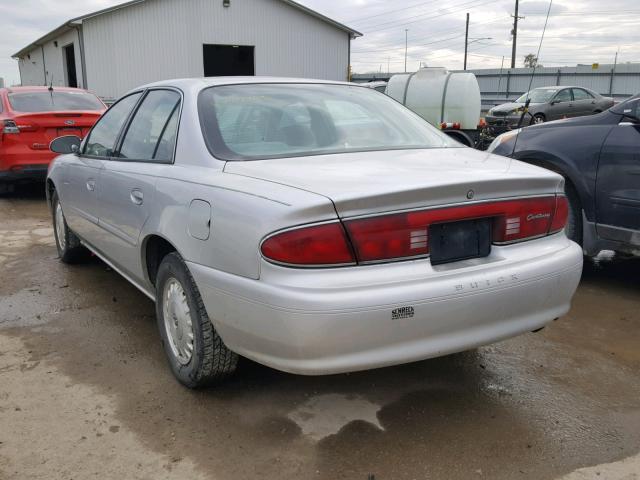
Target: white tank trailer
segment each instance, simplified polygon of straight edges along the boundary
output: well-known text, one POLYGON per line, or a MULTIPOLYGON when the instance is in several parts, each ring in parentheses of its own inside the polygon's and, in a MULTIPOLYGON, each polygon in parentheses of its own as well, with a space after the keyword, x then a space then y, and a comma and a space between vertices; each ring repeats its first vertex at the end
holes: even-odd
POLYGON ((477 145, 480 128, 481 97, 479 85, 474 74, 465 72, 450 72, 444 68, 423 68, 414 73, 400 74, 392 76, 387 85, 385 93, 412 110, 437 128, 441 128, 446 133, 462 143, 472 147, 477 145))

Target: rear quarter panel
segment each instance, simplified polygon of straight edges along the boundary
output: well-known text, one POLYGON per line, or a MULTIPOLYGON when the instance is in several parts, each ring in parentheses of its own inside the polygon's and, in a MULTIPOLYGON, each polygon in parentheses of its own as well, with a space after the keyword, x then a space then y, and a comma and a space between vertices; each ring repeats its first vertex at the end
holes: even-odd
POLYGON ((508 154, 505 149, 516 147, 510 155, 514 158, 555 171, 569 179, 577 191, 588 219, 592 221, 595 219, 595 188, 599 158, 602 144, 612 127, 611 125, 587 125, 563 126, 559 123, 550 123, 540 126, 534 126, 523 129, 518 136, 517 141, 512 140, 499 151, 494 153, 508 154))
MULTIPOLYGON (((256 279, 260 277, 260 243, 265 236, 277 230, 306 223, 336 219, 337 215, 330 200, 319 195, 270 182, 224 173, 220 170, 204 167, 167 165, 157 179, 154 208, 141 233, 141 264, 144 269, 146 254, 146 240, 153 235, 158 235, 171 243, 186 261, 208 266, 228 273, 256 279), (189 228, 189 217, 193 200, 202 200, 211 205, 210 231, 207 239, 196 239, 189 228)), ((142 276, 149 282, 145 271, 142 276)))

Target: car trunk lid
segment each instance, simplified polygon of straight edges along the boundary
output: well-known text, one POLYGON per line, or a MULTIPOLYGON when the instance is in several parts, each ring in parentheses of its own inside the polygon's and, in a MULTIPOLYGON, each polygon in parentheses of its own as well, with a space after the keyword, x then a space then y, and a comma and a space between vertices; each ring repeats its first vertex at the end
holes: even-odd
POLYGON ((561 177, 549 171, 503 157, 496 156, 466 148, 380 151, 239 162, 228 162, 225 167, 225 173, 247 176, 290 186, 325 196, 332 200, 338 214, 341 218, 418 208, 494 199, 555 193, 560 189, 561 177))
POLYGON ((21 133, 14 139, 22 143, 26 142, 32 150, 48 150, 50 142, 56 138, 65 135, 76 135, 82 138, 85 136, 101 115, 101 112, 87 111, 62 111, 58 112, 26 113, 16 113, 11 118, 15 123, 21 133))

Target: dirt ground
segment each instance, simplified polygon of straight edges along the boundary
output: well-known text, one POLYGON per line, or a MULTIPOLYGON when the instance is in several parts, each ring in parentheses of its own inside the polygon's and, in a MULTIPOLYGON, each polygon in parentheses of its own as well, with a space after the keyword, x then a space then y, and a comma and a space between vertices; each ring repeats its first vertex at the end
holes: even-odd
POLYGON ((98 260, 68 267, 57 260, 49 217, 40 188, 22 190, 0 200, 0 479, 363 479, 603 479, 634 480, 640 475, 640 261, 611 258, 587 263, 571 312, 544 330, 470 352, 402 366, 354 374, 319 377, 304 377, 281 373, 245 360, 234 378, 218 388, 191 392, 175 382, 165 362, 156 330, 152 302, 98 260))

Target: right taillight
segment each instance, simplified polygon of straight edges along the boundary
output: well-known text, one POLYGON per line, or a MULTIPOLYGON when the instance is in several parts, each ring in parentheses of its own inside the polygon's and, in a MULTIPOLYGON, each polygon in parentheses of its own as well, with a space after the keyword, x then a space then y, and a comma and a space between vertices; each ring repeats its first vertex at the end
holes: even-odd
POLYGON ((550 228, 550 233, 554 233, 560 231, 565 227, 568 220, 569 208, 568 199, 562 195, 557 195, 556 198, 555 210, 550 228))

